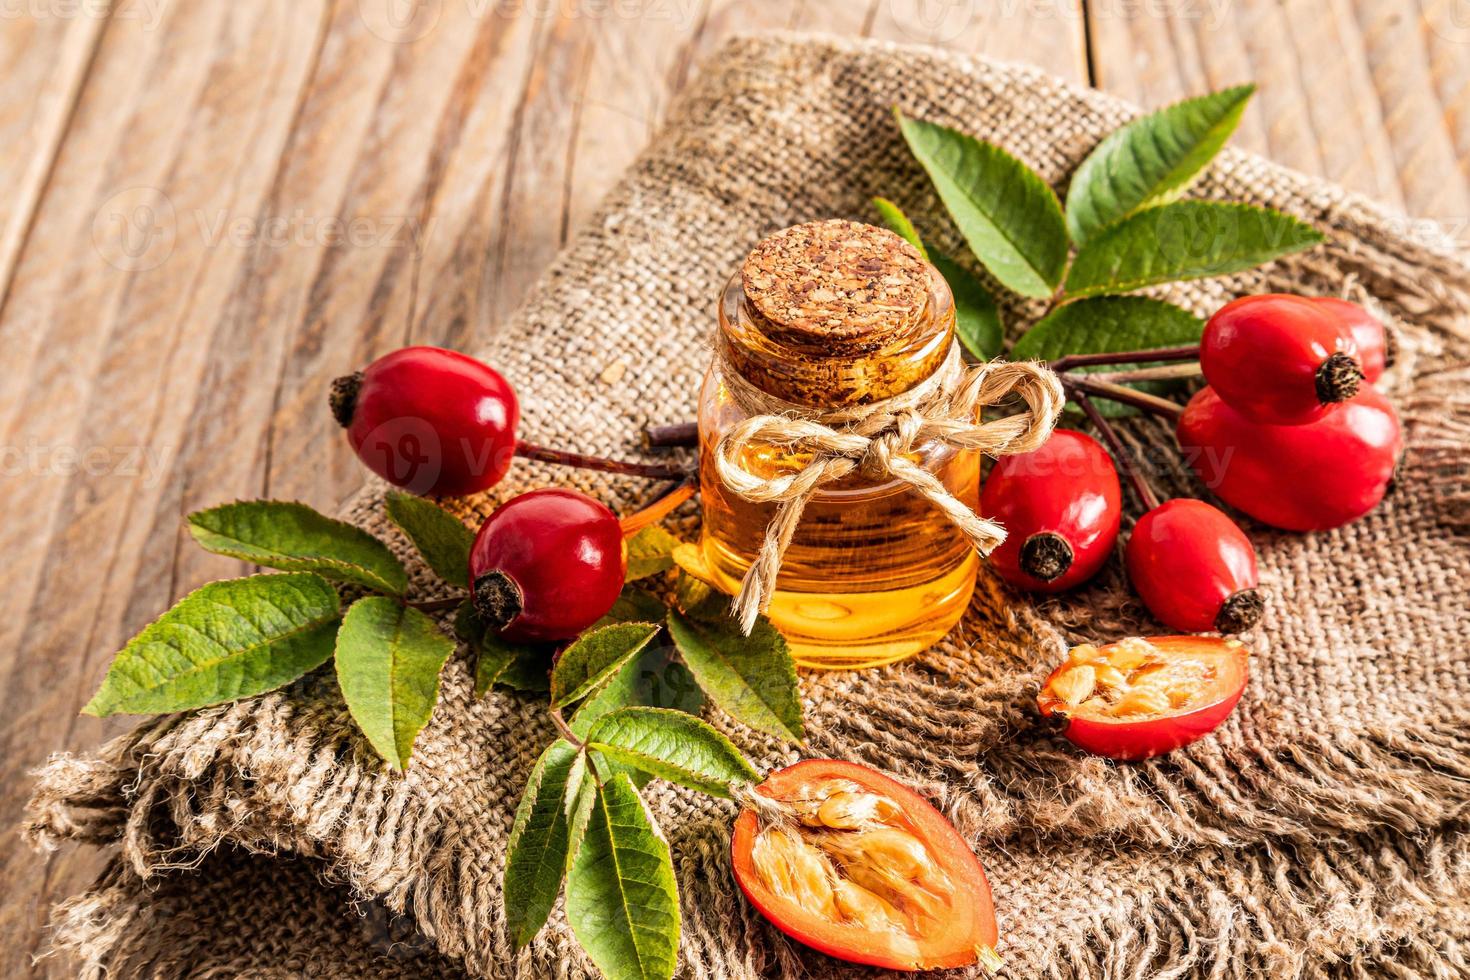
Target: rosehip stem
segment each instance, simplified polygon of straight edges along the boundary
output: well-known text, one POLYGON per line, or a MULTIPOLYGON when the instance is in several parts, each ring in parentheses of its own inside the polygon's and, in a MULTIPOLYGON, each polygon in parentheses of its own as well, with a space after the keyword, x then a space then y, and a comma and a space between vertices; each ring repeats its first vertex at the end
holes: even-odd
POLYGON ((694 447, 698 442, 698 428, 697 421, 667 425, 647 426, 644 433, 644 444, 649 449, 694 447))
POLYGON ((563 717, 559 709, 552 708, 549 713, 553 723, 562 737, 579 749, 584 747, 584 743, 571 729, 563 717))
POLYGON ((1063 377, 1064 388, 1075 396, 1080 406, 1082 392, 1128 405, 1177 421, 1184 411, 1178 404, 1167 399, 1121 385, 1096 380, 1090 377, 1068 375, 1063 377))
POLYGON ((1114 383, 1121 383, 1191 379, 1200 376, 1202 372, 1197 361, 1181 363, 1157 365, 1151 367, 1112 372, 1098 372, 1081 375, 1090 381, 1114 383))
POLYGON ((1131 485, 1148 512, 1159 506, 1159 500, 1112 426, 1084 392, 1073 390, 1071 395, 1088 417, 1123 469, 1131 485))
POLYGON ((620 525, 624 537, 631 537, 646 527, 662 520, 674 510, 692 497, 698 488, 694 480, 688 479, 665 492, 640 509, 620 519, 620 525))
POLYGON ((1186 346, 1136 351, 1075 354, 1066 355, 1050 362, 1048 366, 1054 371, 1063 372, 1073 368, 1100 365, 1127 364, 1197 360, 1199 356, 1199 345, 1186 346))
POLYGON ((564 465, 608 473, 662 480, 683 479, 690 474, 685 468, 668 464, 650 464, 616 460, 553 449, 518 440, 515 447, 515 455, 542 462, 564 465))

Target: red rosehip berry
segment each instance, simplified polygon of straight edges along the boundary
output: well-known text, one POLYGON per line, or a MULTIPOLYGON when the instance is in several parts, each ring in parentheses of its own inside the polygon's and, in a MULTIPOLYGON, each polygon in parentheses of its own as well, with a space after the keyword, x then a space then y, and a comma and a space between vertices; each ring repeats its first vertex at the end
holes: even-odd
POLYGON ((481 526, 471 549, 469 568, 474 607, 481 620, 510 640, 549 641, 575 637, 610 610, 624 583, 626 560, 623 533, 616 516, 604 504, 571 489, 545 488, 524 493, 499 507, 481 526))
POLYGON ((514 455, 519 409, 513 388, 498 372, 481 362, 458 352, 420 345, 401 349, 379 358, 362 371, 334 380, 330 402, 335 419, 347 430, 349 441, 363 463, 390 483, 419 495, 462 496, 486 490, 503 479, 514 455))
POLYGON ((1000 458, 989 473, 981 497, 980 513, 1001 523, 1007 530, 1007 539, 988 556, 991 567, 1008 583, 1030 591, 1057 592, 1077 586, 1094 576, 1110 556, 1119 532, 1121 505, 1120 483, 1111 457, 1093 438, 1079 431, 1059 429, 1036 451, 1000 458))
POLYGON ((1126 566, 1134 589, 1156 619, 1174 629, 1189 632, 1217 631, 1228 634, 1242 631, 1257 623, 1264 609, 1259 591, 1255 551, 1249 539, 1227 515, 1209 504, 1195 499, 1172 499, 1148 511, 1135 525, 1126 548, 1126 566))
POLYGON ((1358 350, 1356 356, 1366 381, 1376 383, 1385 371, 1389 361, 1387 335, 1384 325, 1363 307, 1352 302, 1334 297, 1318 297, 1313 300, 1332 314, 1351 334, 1358 350))
POLYGON ((1354 397, 1314 423, 1298 426, 1261 425, 1253 422, 1224 402, 1210 386, 1193 396, 1177 424, 1176 434, 1184 456, 1204 484, 1222 500, 1263 523, 1286 530, 1307 531, 1334 528, 1360 518, 1377 506, 1387 492, 1403 447, 1401 429, 1393 406, 1371 385, 1365 384, 1354 397))
POLYGON ((1201 339, 1200 364, 1206 379, 1226 402, 1254 421, 1287 425, 1303 424, 1321 417, 1330 406, 1353 397, 1364 377, 1352 332, 1325 306, 1307 297, 1280 294, 1243 297, 1224 306, 1209 319, 1201 339))

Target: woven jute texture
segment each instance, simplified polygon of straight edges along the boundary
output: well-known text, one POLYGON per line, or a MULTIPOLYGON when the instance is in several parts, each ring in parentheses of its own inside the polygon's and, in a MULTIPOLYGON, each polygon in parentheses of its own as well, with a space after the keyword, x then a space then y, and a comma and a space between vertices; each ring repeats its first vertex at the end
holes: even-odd
MULTIPOLYGON (((1329 244, 1259 272, 1164 291, 1203 314, 1236 294, 1268 290, 1351 296, 1372 304, 1390 323, 1400 356, 1385 383, 1406 421, 1408 448, 1394 493, 1371 517, 1339 531, 1299 537, 1251 525, 1269 598, 1245 700, 1216 736, 1148 764, 1116 765, 1081 756, 1037 721, 1033 691, 1071 641, 1156 631, 1114 571, 1079 594, 1033 607, 984 573, 965 621, 932 651, 891 669, 803 676, 810 740, 802 751, 754 736, 715 712, 711 717, 763 769, 818 755, 877 765, 932 797, 977 848, 993 882, 1010 977, 1470 976, 1470 658, 1466 658, 1470 431, 1470 276, 1454 254, 1413 225, 1340 191, 1239 152, 1226 152, 1198 189, 1203 196, 1268 204, 1303 216, 1331 235, 1329 244)), ((589 976, 559 910, 534 946, 513 957, 505 935, 499 881, 515 803, 535 756, 553 736, 543 702, 497 691, 475 702, 463 657, 447 666, 441 701, 405 775, 388 775, 355 733, 328 677, 310 677, 286 692, 147 724, 87 755, 58 757, 41 773, 26 832, 42 848, 74 841, 115 848, 115 861, 96 887, 56 910, 56 944, 88 977, 589 976)), ((705 364, 717 290, 758 238, 788 224, 830 216, 870 218, 869 195, 893 196, 927 230, 941 229, 937 202, 894 131, 890 106, 998 141, 1059 186, 1091 145, 1135 110, 1027 69, 877 44, 767 35, 735 41, 708 62, 659 135, 503 335, 481 352, 521 390, 527 439, 592 452, 629 455, 642 425, 689 419, 705 364)), ((681 975, 704 978, 852 975, 850 968, 785 941, 741 900, 727 868, 732 805, 655 783, 647 795, 673 846, 683 895, 681 975)), ((649 488, 525 464, 491 497, 463 503, 466 520, 480 518, 508 493, 552 482, 578 485, 626 508, 649 488)), ((1165 492, 1201 493, 1181 472, 1166 430, 1140 422, 1127 429, 1165 492)), ((382 515, 377 487, 351 506, 348 517, 406 547, 382 515)))

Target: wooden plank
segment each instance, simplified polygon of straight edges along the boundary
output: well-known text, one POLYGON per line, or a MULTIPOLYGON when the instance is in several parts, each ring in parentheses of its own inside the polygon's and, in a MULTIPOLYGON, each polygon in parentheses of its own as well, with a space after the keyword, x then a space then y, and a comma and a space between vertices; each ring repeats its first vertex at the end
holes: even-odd
MULTIPOLYGON (((22 479, 6 480, 6 513, 26 513, 26 521, 7 521, 0 535, 16 559, 0 569, 7 612, 0 655, 6 725, 0 735, 0 822, 13 829, 29 785, 23 774, 55 749, 92 743, 127 722, 105 725, 76 715, 117 643, 141 623, 128 615, 150 537, 148 520, 176 452, 192 393, 204 380, 204 359, 217 305, 244 254, 208 233, 217 215, 252 214, 279 159, 280 142, 313 59, 321 18, 311 5, 275 0, 251 5, 170 5, 160 25, 129 17, 110 20, 50 175, 0 320, 0 337, 28 363, 25 387, 3 403, 7 445, 36 445, 40 455, 22 479)), ((15 940, 0 951, 0 976, 24 976, 52 897, 77 889, 95 867, 95 855, 62 851, 43 866, 7 834, 0 875, 12 900, 4 905, 5 932, 15 940)), ((169 595, 154 593, 146 618, 168 605, 169 595)))
POLYGON ((0 32, 0 72, 11 91, 25 95, 0 104, 0 185, 7 189, 0 201, 0 294, 9 285, 15 262, 38 205, 42 190, 106 20, 97 16, 58 17, 23 10, 7 13, 6 31, 0 32))
POLYGON ((1099 86, 1150 106, 1249 79, 1261 86, 1236 142, 1288 165, 1331 179, 1389 205, 1463 226, 1470 207, 1464 160, 1470 141, 1466 80, 1470 73, 1470 31, 1456 23, 1465 6, 1445 0, 1427 0, 1422 13, 1388 0, 1326 0, 1311 4, 1280 3, 1275 0, 1235 0, 1222 8, 1200 3, 1169 5, 1102 4, 1112 15, 1096 14, 1091 23, 1093 61, 1099 86))

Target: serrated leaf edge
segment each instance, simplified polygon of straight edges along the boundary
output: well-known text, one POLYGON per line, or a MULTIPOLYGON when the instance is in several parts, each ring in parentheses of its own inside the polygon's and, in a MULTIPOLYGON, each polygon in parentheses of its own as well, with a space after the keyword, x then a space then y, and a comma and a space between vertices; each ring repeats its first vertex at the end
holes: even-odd
MULTIPOLYGON (((1101 231, 1088 242, 1087 248, 1092 248, 1112 235, 1117 234, 1131 223, 1145 217, 1158 210, 1182 204, 1207 206, 1221 210, 1245 211, 1275 215, 1297 225, 1311 233, 1308 240, 1291 249, 1255 261, 1249 268, 1257 268, 1270 262, 1310 249, 1326 240, 1325 234, 1309 222, 1278 209, 1237 202, 1192 200, 1173 202, 1139 210, 1101 231)), ((1074 292, 1070 287, 1070 282, 1062 289, 1067 301, 1120 295, 1144 288, 1174 282, 1184 282, 1230 275, 1247 270, 1235 270, 1184 275, 1161 280, 1152 278, 1132 279, 1104 285, 1085 286, 1074 292)), ((1073 272, 1078 263, 1074 259, 1073 272)))
POLYGON ((384 512, 392 522, 410 542, 428 567, 444 581, 452 585, 468 587, 468 568, 460 569, 454 578, 447 577, 444 572, 435 568, 421 542, 411 529, 394 512, 395 506, 407 501, 421 503, 436 510, 463 529, 470 547, 473 543, 475 533, 456 516, 437 504, 422 497, 399 491, 386 493, 384 500, 384 512))
POLYGON ((717 796, 728 798, 731 794, 730 784, 661 757, 652 755, 614 742, 605 742, 598 738, 598 731, 613 724, 619 716, 678 716, 681 723, 691 723, 705 734, 714 738, 744 769, 747 782, 758 778, 758 773, 729 739, 708 723, 690 714, 678 710, 648 706, 630 706, 610 712, 597 720, 585 739, 588 746, 651 775, 662 778, 717 796), (675 778, 665 775, 663 770, 679 772, 684 778, 675 778), (658 764, 654 769, 639 763, 647 759, 658 764))
MULTIPOLYGON (((671 608, 667 622, 671 637, 685 665, 690 671, 708 699, 742 725, 799 745, 805 742, 804 718, 798 718, 796 731, 790 730, 780 718, 775 709, 748 684, 740 673, 731 668, 731 673, 740 678, 742 683, 774 719, 775 727, 754 724, 726 708, 721 698, 700 681, 699 672, 689 661, 678 639, 678 635, 673 625, 676 618, 683 621, 686 627, 697 631, 698 621, 671 608)), ((782 660, 783 676, 789 675, 793 690, 797 690, 797 702, 800 707, 799 683, 796 673, 795 666, 788 653, 782 660)), ((728 662, 723 653, 711 645, 722 661, 728 662)), ((756 623, 764 622, 770 627, 769 621, 762 615, 756 623)))
POLYGON ((330 572, 320 569, 321 564, 333 569, 349 570, 358 573, 361 577, 339 576, 337 580, 371 587, 395 596, 400 596, 407 587, 407 571, 385 543, 369 532, 351 523, 327 516, 304 502, 292 500, 243 500, 238 499, 186 514, 185 523, 194 541, 207 552, 287 572, 310 572, 330 577, 330 572), (197 525, 194 518, 226 507, 251 504, 275 504, 301 507, 330 523, 349 529, 382 546, 386 554, 403 574, 404 582, 396 585, 384 579, 374 571, 356 563, 325 556, 284 556, 275 563, 262 562, 260 555, 237 549, 214 547, 199 539, 203 533, 247 544, 239 539, 197 525))
MULTIPOLYGON (((596 630, 591 630, 578 637, 576 642, 581 642, 605 630, 635 626, 643 626, 648 628, 649 632, 643 639, 569 692, 560 698, 553 698, 551 707, 559 709, 587 697, 594 689, 628 662, 634 656, 645 648, 661 628, 660 624, 641 621, 626 621, 609 624, 596 630)), ((551 678, 555 680, 555 667, 551 678)), ((562 662, 558 659, 557 666, 562 662)))
MULTIPOLYGON (((955 128, 905 115, 899 106, 893 106, 893 112, 898 121, 900 130, 911 153, 933 182, 933 175, 926 164, 914 152, 904 127, 907 122, 916 122, 946 130, 961 138, 969 140, 1015 163, 1022 173, 1022 181, 1043 192, 1054 208, 1055 216, 1059 220, 1064 241, 1069 240, 1064 213, 1060 199, 1053 188, 1022 160, 995 143, 972 136, 955 128)), ((987 220, 1022 260, 1029 271, 1048 288, 1034 289, 1023 289, 1010 283, 1001 284, 1022 296, 1041 299, 1050 297, 1053 291, 1064 280, 1067 269, 1065 250, 1056 269, 1045 271, 1035 268, 1030 259, 1016 244, 1015 240, 1003 229, 992 221, 987 220)), ((997 275, 982 256, 975 254, 976 259, 993 275, 997 275)), ((938 194, 948 212, 948 204, 943 201, 943 194, 938 194)), ((939 191, 937 183, 934 190, 939 191)))
MULTIPOLYGON (((1069 183, 1064 209, 1069 238, 1079 247, 1102 233, 1141 211, 1178 200, 1208 168, 1238 126, 1241 115, 1258 87, 1253 83, 1246 83, 1195 96, 1183 98, 1138 116, 1110 132, 1098 142, 1077 167, 1069 183), (1074 224, 1072 217, 1079 209, 1074 207, 1073 188, 1079 187, 1078 176, 1084 177, 1093 160, 1127 139, 1128 135, 1135 127, 1177 111, 1184 106, 1209 100, 1237 92, 1220 121, 1226 121, 1233 112, 1236 118, 1229 127, 1221 146, 1191 174, 1185 176, 1169 190, 1152 192, 1124 213, 1085 232, 1074 224)), ((1175 167, 1159 182, 1160 186, 1168 185, 1180 168, 1175 167)), ((1209 130, 1216 130, 1218 123, 1209 130)))
MULTIPOLYGON (((439 630, 437 623, 423 612, 401 604, 389 597, 367 596, 355 601, 344 616, 344 625, 353 608, 373 600, 394 604, 401 614, 390 645, 396 644, 397 638, 402 635, 404 623, 413 616, 423 617, 450 647, 434 674, 429 713, 414 731, 406 746, 398 745, 397 704, 389 697, 389 727, 393 757, 386 755, 381 747, 374 743, 358 720, 351 701, 347 702, 349 713, 375 751, 393 768, 403 771, 411 760, 414 746, 418 737, 431 719, 442 689, 442 669, 453 654, 454 641, 439 630)), ((390 657, 388 690, 393 691, 398 664, 396 657, 390 657)), ((340 660, 334 647, 335 666, 341 687, 340 660)), ((337 640, 340 645, 341 635, 340 630, 337 640)))
MULTIPOLYGON (((235 656, 240 656, 264 646, 268 646, 310 630, 321 628, 342 615, 340 596, 327 578, 315 572, 283 571, 252 575, 206 583, 188 593, 157 618, 142 628, 119 649, 113 660, 118 656, 169 613, 200 593, 224 582, 238 582, 285 577, 316 578, 328 590, 337 596, 335 615, 324 618, 317 622, 299 627, 263 643, 248 648, 235 656)), ((93 710, 106 684, 107 676, 104 675, 103 685, 81 709, 81 713, 100 718, 133 713, 122 707, 101 713, 93 710)), ((294 681, 332 658, 330 654, 316 665, 306 667, 301 673, 284 681, 272 690, 277 690, 294 681)), ((235 701, 239 697, 229 697, 199 705, 173 710, 192 710, 235 701)), ((172 679, 195 673, 205 667, 193 667, 183 674, 174 675, 172 679)), ((208 667, 218 666, 224 660, 211 661, 208 667)), ((107 671, 110 676, 112 663, 107 671)))

